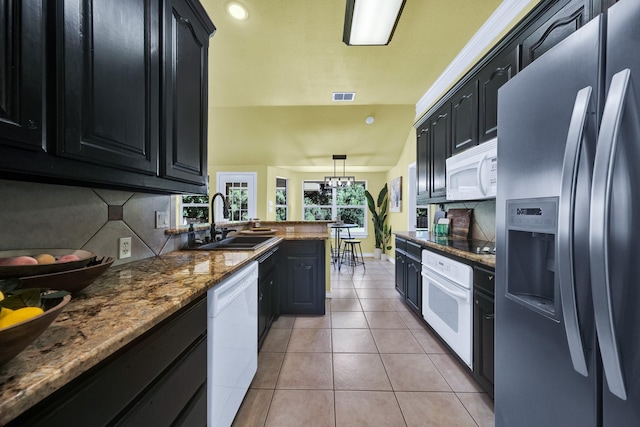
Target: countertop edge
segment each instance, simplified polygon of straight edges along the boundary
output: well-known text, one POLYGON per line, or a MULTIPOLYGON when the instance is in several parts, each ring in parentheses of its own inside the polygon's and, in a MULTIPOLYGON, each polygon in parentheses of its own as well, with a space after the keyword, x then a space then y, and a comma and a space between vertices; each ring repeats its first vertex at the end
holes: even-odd
POLYGON ((447 253, 482 266, 495 269, 495 255, 485 254, 476 254, 464 251, 419 238, 416 236, 415 232, 403 231, 393 232, 393 234, 399 237, 419 244, 425 247, 437 250, 441 252, 447 253))
POLYGON ((75 296, 50 327, 35 341, 20 354, 0 368, 0 425, 4 425, 152 329, 157 325, 200 297, 223 280, 283 241, 290 240, 328 240, 328 233, 303 233, 276 235, 277 240, 255 251, 212 251, 182 250, 113 267, 108 270, 90 286, 75 296), (118 310, 122 313, 135 310, 148 314, 135 321, 127 318, 122 314, 104 314, 110 310, 118 310), (132 295, 115 300, 110 292, 120 289, 128 290, 132 295), (72 356, 64 353, 72 346, 77 350, 72 356), (224 267, 219 271, 206 271, 218 267, 221 262, 224 267), (175 280, 181 280, 181 287, 174 286, 175 280), (92 319, 97 319, 95 324, 86 323, 92 319))

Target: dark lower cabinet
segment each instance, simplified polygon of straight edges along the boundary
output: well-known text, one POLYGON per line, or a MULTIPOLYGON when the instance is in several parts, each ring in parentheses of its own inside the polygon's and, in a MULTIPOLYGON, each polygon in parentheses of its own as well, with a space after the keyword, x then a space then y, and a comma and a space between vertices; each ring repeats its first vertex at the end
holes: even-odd
POLYGON ((280 248, 276 247, 271 249, 265 254, 258 258, 259 266, 258 295, 258 348, 260 348, 274 320, 279 314, 278 296, 277 265, 277 252, 280 248))
POLYGON ((0 145, 6 145, 29 150, 44 151, 45 129, 43 105, 44 101, 44 77, 45 49, 44 38, 45 30, 46 2, 31 0, 8 0, 0 2, 0 145))
POLYGON ((396 237, 395 243, 396 245, 395 286, 397 291, 403 296, 406 303, 415 313, 422 317, 422 297, 421 254, 422 246, 415 243, 396 237))
POLYGON ((474 267, 474 274, 473 335, 473 365, 474 375, 479 384, 492 396, 494 391, 494 336, 495 326, 494 295, 495 273, 492 271, 474 267))
POLYGON ((206 425, 207 335, 207 308, 206 294, 149 331, 87 372, 83 374, 11 422, 7 426, 95 426, 112 425, 135 426, 162 425, 206 425))
POLYGON ((280 284, 280 314, 308 314, 325 315, 326 285, 325 258, 325 240, 310 240, 308 241, 286 241, 281 244, 282 255, 280 264, 281 268, 279 276, 282 280, 280 284))

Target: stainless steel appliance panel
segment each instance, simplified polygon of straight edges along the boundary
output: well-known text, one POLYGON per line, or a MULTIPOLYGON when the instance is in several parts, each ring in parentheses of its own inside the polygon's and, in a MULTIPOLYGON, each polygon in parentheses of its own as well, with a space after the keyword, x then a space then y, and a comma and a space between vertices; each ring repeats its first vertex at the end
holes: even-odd
POLYGON ((566 265, 558 265, 558 253, 553 253, 558 236, 572 241, 569 245, 578 260, 588 266, 588 228, 591 169, 599 111, 600 82, 603 20, 596 18, 530 65, 499 90, 498 154, 500 158, 499 181, 496 210, 497 218, 496 303, 495 418, 497 427, 558 426, 597 426, 599 415, 596 400, 599 391, 598 372, 590 294, 589 268, 573 268, 576 306, 578 340, 582 347, 576 358, 583 358, 587 376, 577 373, 570 351, 565 309, 558 306, 555 316, 549 316, 506 297, 509 268, 518 268, 518 263, 527 263, 528 252, 508 254, 527 241, 519 237, 522 243, 509 248, 507 208, 508 201, 522 199, 558 199, 561 207, 568 196, 563 191, 567 139, 579 91, 590 86, 592 95, 586 103, 585 120, 579 154, 575 156, 575 174, 571 174, 571 205, 582 214, 576 216, 570 234, 560 228, 543 239, 545 251, 540 266, 555 298, 559 295, 560 278, 566 265))
POLYGON ((597 310, 604 310, 603 303, 609 301, 611 312, 600 312, 600 317, 596 318, 604 368, 603 391, 603 426, 636 426, 640 421, 640 308, 640 288, 638 281, 640 270, 636 248, 640 238, 640 138, 638 107, 640 103, 640 2, 627 0, 621 1, 609 9, 607 27, 607 57, 605 82, 607 86, 607 98, 601 126, 601 137, 598 141, 598 153, 605 167, 594 172, 612 173, 609 177, 610 192, 609 197, 603 192, 594 195, 593 203, 602 209, 599 216, 591 220, 606 219, 607 224, 592 224, 603 232, 592 233, 592 258, 597 257, 605 265, 595 266, 596 270, 607 277, 593 284, 597 310), (619 365, 619 374, 611 363, 611 358, 616 354, 607 342, 607 326, 616 345, 619 365), (624 76, 626 87, 614 87, 624 76), (613 133, 606 133, 610 125, 614 126, 613 133), (622 383, 616 386, 615 379, 618 375, 622 383), (610 151, 607 150, 609 142, 614 144, 610 151), (625 89, 626 93, 617 93, 617 89, 625 89), (608 136, 613 136, 615 141, 607 141, 608 136), (609 112, 616 113, 617 117, 612 117, 609 112), (603 155, 611 155, 605 160, 603 155))

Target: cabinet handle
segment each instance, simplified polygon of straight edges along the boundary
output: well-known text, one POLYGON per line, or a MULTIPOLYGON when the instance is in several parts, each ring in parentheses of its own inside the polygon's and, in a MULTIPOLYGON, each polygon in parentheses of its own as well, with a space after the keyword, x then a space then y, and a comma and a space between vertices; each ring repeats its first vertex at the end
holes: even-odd
POLYGON ((491 320, 495 319, 495 314, 490 314, 492 315, 488 315, 484 316, 484 319, 487 320, 491 320))
POLYGON ((261 292, 259 297, 259 301, 262 301, 263 300, 263 296, 264 296, 262 292, 261 292))

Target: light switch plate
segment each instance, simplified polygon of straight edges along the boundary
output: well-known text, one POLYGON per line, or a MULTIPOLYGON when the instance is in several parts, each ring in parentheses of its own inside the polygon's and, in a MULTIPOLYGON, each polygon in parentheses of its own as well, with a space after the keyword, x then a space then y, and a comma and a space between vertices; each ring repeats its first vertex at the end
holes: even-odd
POLYGON ((155 228, 158 229, 162 229, 169 228, 169 212, 167 211, 157 211, 155 212, 156 216, 156 224, 155 228))

